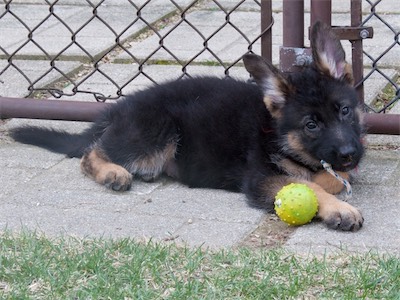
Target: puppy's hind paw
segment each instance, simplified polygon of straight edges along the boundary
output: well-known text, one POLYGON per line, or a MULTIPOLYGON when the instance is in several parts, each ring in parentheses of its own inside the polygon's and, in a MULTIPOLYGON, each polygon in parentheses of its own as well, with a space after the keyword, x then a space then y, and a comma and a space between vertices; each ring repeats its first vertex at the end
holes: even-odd
POLYGON ((108 158, 101 152, 93 150, 82 157, 81 164, 81 169, 83 173, 92 178, 98 183, 106 186, 106 187, 115 191, 125 191, 130 189, 132 181, 133 176, 126 169, 119 165, 110 162, 108 158))
POLYGON ((132 175, 128 172, 124 170, 126 172, 119 172, 111 171, 107 173, 102 183, 103 184, 108 188, 113 190, 116 191, 125 191, 130 189, 131 188, 132 180, 132 175))

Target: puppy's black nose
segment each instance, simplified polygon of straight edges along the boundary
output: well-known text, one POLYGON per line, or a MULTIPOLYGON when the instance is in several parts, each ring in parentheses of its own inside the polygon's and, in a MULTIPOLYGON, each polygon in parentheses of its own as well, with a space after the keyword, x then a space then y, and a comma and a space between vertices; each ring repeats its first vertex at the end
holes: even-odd
POLYGON ((350 145, 344 145, 339 148, 339 154, 338 152, 340 159, 344 162, 351 162, 352 158, 356 153, 356 149, 354 146, 350 145))

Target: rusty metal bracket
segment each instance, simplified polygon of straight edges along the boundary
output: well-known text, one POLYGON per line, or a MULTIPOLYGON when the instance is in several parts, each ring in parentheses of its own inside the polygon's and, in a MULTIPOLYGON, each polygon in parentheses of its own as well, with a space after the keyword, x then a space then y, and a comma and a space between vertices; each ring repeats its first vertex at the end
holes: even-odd
POLYGON ((341 40, 348 40, 350 41, 367 39, 368 38, 372 38, 374 34, 374 31, 372 27, 362 27, 340 26, 332 26, 332 29, 336 36, 341 40))
POLYGON ((312 63, 312 54, 310 48, 288 47, 280 47, 280 70, 283 72, 293 72, 297 71, 301 68, 312 63), (281 59, 284 57, 286 59, 281 59))
MULTIPOLYGON (((280 69, 284 72, 294 72, 299 70, 299 68, 306 66, 312 62, 312 56, 310 48, 291 47, 280 47, 280 57, 286 58, 280 60, 280 69)), ((368 38, 372 38, 374 34, 373 27, 362 27, 340 26, 333 26, 332 29, 337 37, 341 40, 347 40, 351 41, 362 40, 368 38)))
MULTIPOLYGON (((331 29, 340 40, 346 40, 353 41, 366 39, 373 38, 374 34, 374 32, 373 27, 366 27, 360 26, 362 27, 342 26, 332 26, 331 29)), ((310 35, 311 27, 309 27, 309 37, 310 35)))

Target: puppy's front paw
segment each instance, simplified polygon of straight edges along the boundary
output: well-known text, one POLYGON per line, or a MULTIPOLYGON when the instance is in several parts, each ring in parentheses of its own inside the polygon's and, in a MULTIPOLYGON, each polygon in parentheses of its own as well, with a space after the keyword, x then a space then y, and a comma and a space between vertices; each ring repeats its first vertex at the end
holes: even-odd
POLYGON ((333 195, 328 193, 319 185, 313 182, 305 182, 309 187, 313 189, 317 196, 319 206, 318 211, 317 217, 321 219, 329 228, 335 229, 339 229, 345 231, 356 231, 360 229, 363 225, 364 219, 360 211, 356 208, 346 202, 342 201, 338 199, 333 195))
POLYGON ((335 198, 335 201, 326 205, 324 205, 319 209, 318 216, 329 228, 333 229, 337 229, 345 231, 356 231, 360 229, 363 225, 364 219, 361 213, 358 209, 347 203, 339 200, 335 198))

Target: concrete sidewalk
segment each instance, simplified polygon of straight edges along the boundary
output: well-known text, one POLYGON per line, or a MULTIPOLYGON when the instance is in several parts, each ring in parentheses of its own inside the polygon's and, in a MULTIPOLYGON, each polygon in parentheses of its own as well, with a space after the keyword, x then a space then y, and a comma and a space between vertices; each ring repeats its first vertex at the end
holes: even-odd
MULTIPOLYGON (((152 183, 136 182, 131 191, 122 194, 109 191, 83 176, 79 169, 79 159, 70 159, 35 147, 14 143, 6 134, 10 128, 27 124, 49 126, 76 132, 84 129, 89 124, 76 122, 65 122, 12 119, 0 125, 0 181, 2 185, 0 192, 0 227, 15 230, 23 228, 36 229, 53 236, 63 234, 85 237, 101 236, 108 237, 128 237, 186 243, 191 246, 203 245, 214 248, 236 246, 267 219, 272 222, 264 212, 248 207, 243 195, 216 190, 190 189, 167 179, 152 183)), ((362 210, 365 218, 365 226, 357 233, 336 232, 325 228, 322 224, 315 223, 298 228, 291 234, 285 245, 289 249, 300 253, 332 251, 344 248, 351 251, 368 251, 372 249, 400 254, 400 186, 400 137, 370 136, 368 152, 356 175, 356 181, 353 185, 354 195, 350 202, 362 210)), ((0 96, 21 97, 26 95, 27 82, 14 69, 10 68, 0 75, 0 96)), ((98 55, 110 46, 110 33, 93 23, 82 38, 82 42, 92 55, 98 55)), ((236 32, 228 32, 229 42, 222 36, 213 42, 218 54, 227 62, 246 53, 246 45, 240 37, 231 39, 236 32)), ((211 2, 191 12, 189 17, 192 23, 204 28, 205 32, 213 32, 218 24, 219 13, 211 2)), ((195 51, 186 41, 192 37, 194 46, 198 41, 190 28, 182 26, 166 44, 172 52, 178 53, 183 57, 190 57, 195 51)), ((135 69, 126 53, 122 53, 100 68, 119 82, 125 82, 131 75, 129 68, 135 69)), ((13 50, 27 34, 25 29, 13 26, 13 19, 0 22, 0 46, 13 50), (3 33, 9 33, 6 40, 3 33)), ((47 49, 52 54, 71 36, 59 23, 54 22, 42 27, 37 38, 53 38, 47 49)), ((40 52, 34 45, 27 45, 23 53, 32 59, 15 61, 16 65, 33 76, 47 70, 49 64, 37 59, 40 52)), ((65 1, 58 9, 65 19, 79 26, 80 20, 88 18, 90 10, 74 1, 65 1)), ((22 15, 30 12, 32 25, 48 13, 48 7, 33 1, 16 1, 15 9, 22 15)), ((115 93, 116 89, 102 74, 96 74, 85 82, 83 87, 106 95, 115 93)), ((257 25, 251 25, 248 21, 260 17, 250 1, 235 18, 245 28, 246 34, 258 34, 257 25)), ((76 48, 67 51, 57 65, 64 73, 77 72, 83 64, 77 59, 82 53, 76 48)), ((158 81, 169 79, 180 72, 180 67, 172 65, 147 66, 146 70, 158 81)), ((118 29, 125 28, 127 20, 120 12, 126 10, 117 0, 114 5, 108 5, 109 19, 118 29)), ((388 83, 383 77, 374 74, 369 80, 365 90, 369 102, 388 83)), ((129 48, 141 57, 145 57, 157 41, 156 37, 151 36, 138 42, 133 42, 129 48)), ((149 18, 156 20, 163 17, 174 8, 170 1, 162 0, 155 3, 149 18)), ((370 51, 378 51, 385 38, 385 28, 376 23, 376 38, 367 42, 370 51)), ((191 74, 221 74, 221 68, 206 66, 191 66, 191 74)), ((389 18, 392 25, 400 29, 399 11, 394 11, 395 3, 391 0, 394 5, 387 8, 385 18, 389 18)), ((386 57, 389 68, 383 70, 389 78, 393 77, 400 66, 400 61, 386 57)), ((335 7, 334 21, 347 23, 346 7, 335 7)), ((127 87, 129 92, 150 84, 146 78, 139 78, 127 87)), ((37 83, 43 86, 59 78, 60 74, 53 72, 37 83)), ((281 26, 281 15, 278 4, 274 4, 276 29, 281 26)), ((247 74, 243 68, 232 68, 232 75, 247 79, 247 74)), ((274 54, 282 41, 278 29, 274 33, 274 54)), ((74 99, 93 101, 93 96, 80 94, 74 99)), ((167 53, 160 51, 155 58, 161 60, 169 60, 167 53)), ((133 34, 143 28, 139 26, 132 29, 127 35, 133 34)), ((205 55, 198 60, 209 61, 213 58, 205 55)), ((400 47, 396 47, 392 55, 399 55, 400 47)), ((0 69, 8 63, 0 58, 0 69)), ((398 104, 394 109, 398 114, 400 109, 398 104)), ((228 6, 232 4, 228 1, 221 1, 228 6)), ((72 86, 66 86, 65 91, 71 90, 72 86)), ((170 30, 169 24, 163 30, 170 30)))

